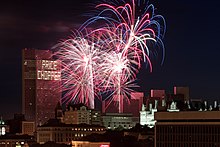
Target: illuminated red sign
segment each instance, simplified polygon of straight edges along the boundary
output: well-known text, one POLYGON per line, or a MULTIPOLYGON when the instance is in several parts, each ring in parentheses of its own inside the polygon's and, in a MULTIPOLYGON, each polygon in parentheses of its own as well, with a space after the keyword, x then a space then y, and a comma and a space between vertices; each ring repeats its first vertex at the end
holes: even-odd
POLYGON ((111 147, 108 145, 102 145, 104 144, 100 145, 100 147, 111 147))

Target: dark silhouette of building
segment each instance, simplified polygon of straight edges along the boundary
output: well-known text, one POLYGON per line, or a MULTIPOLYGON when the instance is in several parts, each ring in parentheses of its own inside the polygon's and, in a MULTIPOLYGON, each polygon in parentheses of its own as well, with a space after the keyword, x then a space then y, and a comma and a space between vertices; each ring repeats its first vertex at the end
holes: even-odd
POLYGON ((159 89, 151 89, 150 92, 150 97, 154 97, 165 98, 166 95, 165 90, 159 89))
POLYGON ((14 114, 14 118, 9 120, 7 120, 7 123, 9 127, 9 133, 14 134, 18 133, 22 133, 22 121, 25 121, 25 118, 23 114, 14 114))
POLYGON ((61 92, 58 88, 60 84, 61 73, 60 70, 60 63, 52 58, 52 52, 48 50, 23 49, 22 52, 22 111, 28 121, 35 121, 36 125, 40 125, 46 122, 50 118, 54 118, 54 110, 58 101, 60 101, 61 96, 61 92))
POLYGON ((131 92, 129 97, 128 98, 122 95, 121 95, 120 99, 121 97, 120 103, 118 100, 117 95, 113 95, 113 100, 111 101, 106 100, 102 102, 102 113, 131 113, 133 116, 138 117, 139 117, 139 112, 141 109, 143 102, 144 93, 140 92, 131 92))
POLYGON ((125 110, 122 112, 126 113, 130 113, 133 114, 134 117, 139 117, 141 109, 143 102, 144 93, 140 92, 133 92, 132 91, 131 96, 129 100, 128 99, 124 99, 124 104, 123 108, 124 106, 123 110, 125 110))
POLYGON ((63 116, 63 110, 60 102, 58 102, 55 108, 55 117, 56 119, 60 119, 62 122, 63 116))
POLYGON ((184 96, 184 101, 188 101, 190 99, 189 88, 190 87, 179 87, 175 86, 174 89, 174 93, 175 95, 179 94, 183 94, 184 96))
POLYGON ((0 147, 29 147, 31 145, 36 143, 35 138, 33 136, 27 135, 21 135, 9 134, 5 134, 7 135, 0 136, 0 147))

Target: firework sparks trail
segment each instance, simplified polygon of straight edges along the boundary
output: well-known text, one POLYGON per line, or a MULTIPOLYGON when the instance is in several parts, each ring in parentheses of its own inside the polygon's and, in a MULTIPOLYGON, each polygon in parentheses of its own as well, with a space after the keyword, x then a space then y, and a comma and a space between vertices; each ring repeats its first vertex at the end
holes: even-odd
MULTIPOLYGON (((108 69, 111 70, 108 82, 112 81, 115 91, 112 93, 117 93, 118 96, 119 106, 121 98, 123 86, 128 81, 133 81, 135 76, 138 72, 138 70, 141 66, 142 59, 149 67, 152 72, 152 64, 150 58, 150 52, 153 52, 157 50, 150 50, 149 45, 156 43, 163 49, 162 64, 164 60, 164 48, 162 40, 165 32, 165 22, 164 18, 160 15, 155 15, 154 10, 154 6, 150 5, 145 7, 144 12, 139 15, 136 7, 135 0, 131 0, 131 4, 127 3, 121 6, 117 6, 110 4, 105 3, 97 5, 96 8, 100 10, 100 13, 96 16, 91 18, 82 25, 81 30, 97 22, 105 20, 106 25, 100 28, 93 30, 91 34, 95 33, 99 34, 99 37, 102 41, 102 46, 106 49, 115 51, 118 57, 113 60, 108 59, 108 61, 115 61, 118 65, 108 69), (132 68, 127 68, 132 66, 132 68)), ((138 2, 140 6, 140 1, 138 1, 138 2)))
MULTIPOLYGON (((94 95, 98 94, 95 92, 112 91, 111 96, 115 94, 119 96, 114 99, 120 103, 121 96, 125 97, 132 91, 132 87, 138 86, 134 82, 141 66, 142 61, 148 66, 150 71, 152 71, 152 65, 150 57, 151 52, 157 52, 156 50, 152 50, 151 47, 155 47, 155 44, 163 49, 162 63, 164 59, 164 48, 162 40, 165 32, 165 19, 160 15, 155 15, 153 5, 146 6, 141 14, 139 10, 136 10, 135 0, 131 0, 131 3, 124 3, 124 5, 117 6, 105 3, 97 5, 96 8, 100 10, 98 15, 89 19, 80 27, 79 32, 86 31, 87 32, 85 36, 75 37, 73 39, 69 39, 59 44, 60 49, 57 54, 59 58, 63 63, 63 67, 62 78, 64 91, 66 91, 65 96, 67 102, 74 101, 75 103, 82 102, 90 105, 91 108, 94 108, 94 95), (99 20, 102 24, 102 25, 88 32, 87 29, 92 25, 99 23, 99 20)), ((108 105, 112 102, 114 98, 109 100, 108 105)), ((119 112, 123 111, 119 105, 119 112)))
POLYGON ((64 100, 64 102, 67 102, 84 103, 90 107, 90 108, 94 109, 94 96, 96 95, 95 90, 95 82, 94 78, 98 75, 96 71, 98 68, 97 64, 100 59, 101 55, 101 53, 95 45, 95 44, 83 38, 79 37, 74 37, 76 38, 66 40, 58 44, 57 47, 60 49, 55 54, 58 58, 58 60, 61 60, 62 66, 62 88, 65 93, 64 100))
MULTIPOLYGON (((113 51, 110 51, 104 58, 104 62, 100 65, 105 73, 107 73, 108 76, 104 76, 103 78, 105 83, 104 84, 105 89, 109 89, 112 91, 113 91, 110 96, 112 97, 108 102, 106 107, 113 101, 118 102, 119 108, 119 112, 121 113, 123 112, 122 101, 121 101, 124 97, 128 99, 128 97, 129 93, 133 90, 131 89, 138 86, 134 83, 136 76, 135 70, 137 70, 132 66, 131 65, 130 60, 126 57, 128 56, 122 56, 121 53, 117 53, 113 51), (113 97, 113 95, 116 95, 116 97, 113 97)), ((135 61, 132 62, 135 63, 135 61)))
MULTIPOLYGON (((166 27, 164 18, 160 15, 155 15, 154 8, 152 4, 147 6, 143 9, 143 13, 140 13, 141 10, 137 9, 138 7, 135 2, 135 0, 131 0, 131 4, 126 2, 124 5, 118 6, 113 5, 105 3, 97 5, 96 8, 102 11, 95 16, 89 19, 83 24, 79 30, 82 30, 89 26, 101 22, 103 25, 103 20, 106 25, 102 27, 102 33, 107 31, 109 35, 109 31, 113 31, 111 35, 117 35, 120 42, 124 44, 124 47, 121 47, 121 52, 126 53, 130 51, 139 50, 141 51, 139 55, 139 59, 143 58, 145 63, 149 64, 150 71, 152 71, 152 66, 151 61, 149 57, 151 51, 157 51, 155 50, 150 50, 149 45, 151 43, 153 44, 154 42, 161 46, 163 52, 162 63, 164 60, 164 48, 162 40, 161 40, 164 36, 165 31, 166 27)), ((144 3, 140 4, 141 0, 137 0, 139 5, 144 5, 144 3)), ((101 30, 99 28, 93 31, 101 30)))

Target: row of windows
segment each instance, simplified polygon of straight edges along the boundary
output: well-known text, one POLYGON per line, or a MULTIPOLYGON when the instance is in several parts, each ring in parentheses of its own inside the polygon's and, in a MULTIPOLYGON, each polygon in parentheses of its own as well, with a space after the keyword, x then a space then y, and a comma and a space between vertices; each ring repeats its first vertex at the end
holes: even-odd
POLYGON ((219 142, 220 135, 218 134, 208 135, 210 134, 192 134, 194 135, 186 134, 182 135, 178 134, 162 134, 164 135, 159 135, 157 136, 157 140, 164 142, 170 142, 168 143, 173 142, 197 142, 199 141, 204 143, 209 142, 219 142))
MULTIPOLYGON (((60 130, 67 131, 104 131, 104 128, 54 128, 55 131, 62 131, 60 130)), ((48 128, 43 128, 39 129, 39 131, 49 131, 52 129, 48 128)))
POLYGON ((38 60, 38 65, 41 66, 42 69, 51 70, 58 70, 59 68, 58 69, 59 63, 57 61, 45 60, 38 60))
POLYGON ((66 142, 74 140, 76 140, 76 138, 78 138, 86 136, 86 134, 72 134, 72 136, 71 137, 67 137, 67 136, 63 138, 62 136, 56 136, 56 135, 55 133, 54 140, 56 142, 61 142, 66 141, 66 142))
POLYGON ((61 72, 57 71, 38 71, 37 74, 37 79, 48 80, 60 80, 61 78, 61 72))
POLYGON ((183 134, 181 133, 190 134, 194 133, 203 134, 218 134, 220 131, 220 125, 168 125, 170 126, 166 125, 161 125, 157 126, 157 131, 158 133, 162 132, 162 133, 164 132, 175 133, 179 133, 183 134))
POLYGON ((108 122, 108 124, 131 124, 133 122, 108 122))
POLYGON ((220 143, 216 142, 218 143, 214 142, 210 143, 196 142, 175 142, 177 143, 173 142, 168 142, 170 143, 163 142, 159 142, 161 143, 157 143, 156 146, 159 147, 219 147, 220 145, 220 143))
POLYGON ((157 146, 160 147, 168 147, 166 146, 172 147, 172 144, 175 143, 179 144, 184 143, 193 145, 194 143, 197 147, 199 143, 203 144, 210 144, 206 146, 208 147, 213 145, 210 143, 213 143, 220 142, 220 133, 219 135, 220 129, 220 125, 168 125, 158 125, 156 128, 156 134, 157 146))
POLYGON ((51 135, 48 133, 40 133, 39 136, 42 137, 49 137, 51 135))
POLYGON ((24 75, 24 79, 36 79, 36 75, 35 71, 28 71, 30 72, 25 72, 24 75))

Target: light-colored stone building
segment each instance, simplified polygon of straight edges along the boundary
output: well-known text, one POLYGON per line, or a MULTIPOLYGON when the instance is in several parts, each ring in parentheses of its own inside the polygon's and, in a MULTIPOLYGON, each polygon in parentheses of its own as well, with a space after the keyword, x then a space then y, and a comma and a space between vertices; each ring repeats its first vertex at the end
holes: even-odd
POLYGON ((132 114, 122 113, 107 113, 102 116, 103 125, 107 128, 110 129, 115 129, 119 127, 121 127, 125 129, 129 129, 135 126, 137 122, 138 124, 139 122, 139 118, 137 117, 133 117, 133 115, 132 114))

